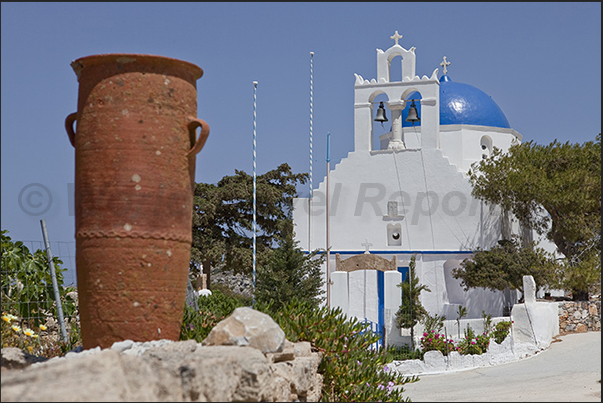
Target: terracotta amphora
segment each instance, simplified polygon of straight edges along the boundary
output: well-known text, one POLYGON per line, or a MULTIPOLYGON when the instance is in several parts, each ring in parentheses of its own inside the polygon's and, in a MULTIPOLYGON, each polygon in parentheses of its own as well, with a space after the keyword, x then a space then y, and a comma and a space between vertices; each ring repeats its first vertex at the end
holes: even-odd
POLYGON ((209 132, 207 122, 197 118, 197 95, 196 82, 203 74, 202 69, 191 63, 161 56, 132 54, 103 54, 80 58, 71 63, 79 81, 78 110, 66 118, 65 124, 69 139, 75 150, 75 223, 77 283, 82 342, 85 349, 97 347, 106 348, 120 340, 146 341, 162 339, 178 340, 185 302, 192 236, 192 211, 196 154, 203 148, 209 132))

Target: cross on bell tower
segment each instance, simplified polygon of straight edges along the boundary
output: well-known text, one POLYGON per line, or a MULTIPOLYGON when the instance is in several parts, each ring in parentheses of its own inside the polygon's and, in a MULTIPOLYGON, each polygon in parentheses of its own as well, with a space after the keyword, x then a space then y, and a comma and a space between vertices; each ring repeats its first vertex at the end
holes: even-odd
POLYGON ((446 56, 445 57, 444 55, 443 60, 440 64, 443 68, 443 72, 445 76, 447 73, 447 66, 451 64, 452 63, 448 62, 446 56))
POLYGON ((394 40, 395 40, 395 45, 398 45, 398 40, 402 38, 402 35, 399 35, 397 30, 396 30, 394 35, 389 37, 394 40))

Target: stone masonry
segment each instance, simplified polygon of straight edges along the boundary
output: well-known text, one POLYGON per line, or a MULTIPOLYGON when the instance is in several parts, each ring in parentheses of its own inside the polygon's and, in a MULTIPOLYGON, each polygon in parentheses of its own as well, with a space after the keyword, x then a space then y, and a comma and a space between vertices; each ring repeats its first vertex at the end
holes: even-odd
POLYGON ((63 357, 56 357, 42 362, 16 348, 2 348, 1 401, 234 401, 284 402, 289 401, 320 401, 323 375, 316 373, 323 355, 313 350, 309 342, 292 343, 286 340, 282 331, 269 316, 249 308, 237 308, 233 314, 218 324, 222 326, 202 343, 191 340, 182 341, 158 340, 143 343, 126 340, 114 343, 109 349, 96 348, 77 352, 69 352, 63 357))
POLYGON ((597 301, 564 301, 558 302, 559 316, 559 326, 560 334, 575 333, 581 333, 589 331, 601 331, 601 300, 597 301))

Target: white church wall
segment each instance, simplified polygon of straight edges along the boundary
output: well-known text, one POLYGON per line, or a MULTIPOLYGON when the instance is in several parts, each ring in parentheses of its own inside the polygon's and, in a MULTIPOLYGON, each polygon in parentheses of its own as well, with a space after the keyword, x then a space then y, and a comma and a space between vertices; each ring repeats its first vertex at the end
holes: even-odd
MULTIPOLYGON (((481 243, 484 234, 478 222, 483 219, 497 222, 491 218, 495 211, 484 210, 480 202, 472 198, 470 184, 442 158, 437 151, 404 150, 394 153, 375 155, 352 153, 332 170, 330 176, 331 198, 330 219, 331 245, 334 250, 363 250, 362 244, 368 238, 374 249, 401 249, 387 245, 387 224, 400 223, 402 228, 402 249, 432 249, 455 250, 470 249, 481 243), (398 212, 405 217, 391 221, 387 216, 388 201, 398 201, 398 212), (400 173, 399 181, 395 170, 397 166, 400 173)), ((324 180, 314 192, 311 222, 311 243, 313 248, 326 246, 326 199, 325 194, 326 186, 324 180)), ((296 199, 294 216, 296 234, 301 243, 307 243, 307 199, 296 199)))
POLYGON ((512 143, 522 137, 515 130, 511 129, 491 127, 467 125, 445 125, 440 127, 440 146, 443 154, 460 172, 467 173, 470 168, 472 163, 481 160, 483 155, 489 156, 493 151, 494 147, 507 151, 512 143), (487 145, 486 149, 482 149, 482 145, 487 145), (485 138, 492 141, 481 141, 485 138))

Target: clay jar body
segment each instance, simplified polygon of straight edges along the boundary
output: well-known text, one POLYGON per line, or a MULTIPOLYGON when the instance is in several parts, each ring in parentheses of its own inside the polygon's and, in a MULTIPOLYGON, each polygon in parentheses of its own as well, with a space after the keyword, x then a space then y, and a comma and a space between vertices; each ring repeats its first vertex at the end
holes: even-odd
POLYGON ((196 118, 197 104, 196 80, 204 73, 199 67, 184 61, 152 55, 109 54, 89 56, 75 60, 72 66, 79 80, 78 110, 66 118, 66 128, 75 151, 75 222, 77 282, 82 342, 85 349, 97 347, 108 348, 116 341, 126 340, 145 341, 164 339, 178 340, 185 300, 192 236, 192 210, 196 153, 202 149, 210 129, 204 121, 196 118), (202 130, 197 140, 195 131, 199 126, 202 130))

